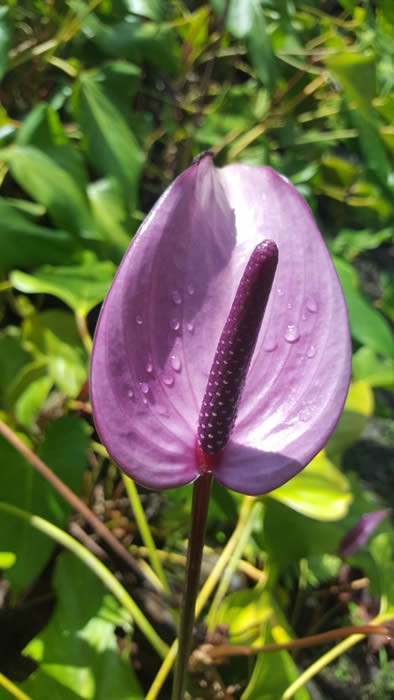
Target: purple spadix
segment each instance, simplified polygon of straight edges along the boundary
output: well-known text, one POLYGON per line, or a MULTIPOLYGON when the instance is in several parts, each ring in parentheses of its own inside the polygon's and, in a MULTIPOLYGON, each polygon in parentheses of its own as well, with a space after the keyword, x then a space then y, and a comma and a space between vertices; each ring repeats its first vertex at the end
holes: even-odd
POLYGON ((276 488, 300 471, 322 448, 335 427, 342 410, 350 379, 351 349, 346 307, 335 269, 308 206, 294 187, 270 168, 235 164, 216 170, 209 155, 200 157, 167 188, 140 228, 122 262, 102 308, 94 340, 90 380, 93 415, 99 435, 116 464, 139 483, 149 488, 170 488, 190 483, 205 471, 213 470, 216 478, 222 485, 246 494, 262 494, 276 488))
POLYGON ((225 447, 235 422, 238 406, 270 293, 278 261, 278 250, 274 241, 264 240, 255 247, 244 271, 215 353, 200 411, 197 433, 199 450, 198 455, 203 468, 207 461, 204 455, 216 455, 225 447))

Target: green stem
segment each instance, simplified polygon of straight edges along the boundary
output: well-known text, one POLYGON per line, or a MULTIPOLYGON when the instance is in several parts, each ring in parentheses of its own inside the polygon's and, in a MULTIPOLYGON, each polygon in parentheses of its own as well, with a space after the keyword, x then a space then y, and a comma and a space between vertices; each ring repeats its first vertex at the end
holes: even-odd
MULTIPOLYGON (((308 681, 336 658, 356 644, 365 638, 365 634, 353 634, 344 640, 324 654, 306 669, 286 690, 281 696, 281 700, 290 700, 300 688, 304 686, 308 681)), ((380 615, 370 622, 370 625, 379 624, 392 617, 392 615, 386 614, 384 615, 380 615)))
POLYGON ((219 606, 223 599, 231 582, 231 579, 238 565, 239 561, 242 557, 244 549, 248 542, 251 533, 257 519, 262 517, 263 504, 257 501, 253 506, 251 511, 227 566, 218 587, 207 617, 208 626, 211 631, 215 624, 215 620, 219 606))
MULTIPOLYGON (((241 535, 249 516, 253 504, 255 500, 253 497, 245 496, 241 508, 237 524, 232 534, 199 594, 196 603, 195 615, 198 617, 207 602, 223 572, 224 571, 241 535)), ((173 643, 144 700, 156 700, 165 681, 172 668, 177 655, 178 647, 178 638, 173 643)))
POLYGON ((92 349, 92 340, 87 326, 86 315, 85 313, 76 310, 75 315, 76 325, 81 339, 88 355, 90 356, 92 349))
POLYGON ((184 593, 180 624, 178 653, 173 686, 172 700, 183 700, 185 687, 187 667, 192 641, 192 633, 195 616, 196 601, 199 585, 202 556, 212 480, 212 473, 207 473, 199 477, 194 483, 190 533, 187 556, 184 593))
POLYGON ((8 678, 4 674, 0 673, 0 685, 14 697, 18 700, 30 700, 32 699, 22 691, 8 678))
POLYGON ((141 537, 148 551, 152 567, 162 585, 164 591, 168 594, 171 592, 160 560, 157 551, 144 511, 142 507, 138 492, 134 481, 124 474, 122 474, 128 496, 141 537))
POLYGON ((0 509, 28 522, 32 526, 39 530, 73 553, 91 569, 131 615, 135 623, 150 642, 152 646, 163 659, 168 652, 168 646, 163 642, 132 598, 122 585, 104 564, 94 555, 70 535, 48 521, 36 515, 29 513, 10 504, 0 503, 0 509))

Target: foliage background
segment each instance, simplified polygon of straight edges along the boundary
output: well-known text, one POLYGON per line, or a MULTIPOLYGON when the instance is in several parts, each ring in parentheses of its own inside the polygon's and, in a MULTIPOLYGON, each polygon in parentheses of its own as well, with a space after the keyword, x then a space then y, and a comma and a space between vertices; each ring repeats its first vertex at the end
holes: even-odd
MULTIPOLYGON (((211 629, 224 621, 240 643, 255 644, 372 618, 379 611, 389 613, 394 603, 393 531, 388 516, 365 547, 343 564, 337 550, 341 538, 363 513, 391 505, 394 489, 392 400, 394 293, 393 281, 394 13, 390 0, 376 2, 291 0, 214 0, 210 3, 150 0, 9 0, 0 6, 0 312, 0 417, 77 493, 136 556, 144 557, 143 538, 118 473, 96 441, 89 410, 87 380, 89 352, 99 306, 132 235, 161 192, 200 150, 213 149, 218 166, 234 161, 271 166, 287 176, 309 202, 335 261, 348 304, 353 343, 353 381, 345 413, 325 451, 298 477, 250 509, 242 546, 231 562, 227 585, 206 611, 211 629), (368 577, 370 586, 355 594, 350 580, 368 577), (347 598, 332 592, 333 581, 345 585, 347 598), (245 628, 258 619, 259 628, 245 637, 245 628)), ((0 636, 0 671, 34 698, 142 698, 159 666, 132 617, 80 561, 56 548, 53 539, 0 508, 0 636)), ((96 547, 97 537, 1 435, 0 501, 38 515, 96 547)), ((235 688, 233 697, 277 699, 322 650, 290 657, 288 651, 259 657, 255 667, 241 659, 220 669, 219 679, 206 669, 194 678, 190 694, 214 692, 215 683, 235 688)), ((390 697, 394 684, 390 646, 363 643, 363 654, 344 655, 333 673, 317 676, 316 685, 297 691, 296 698, 322 697, 390 697)), ((177 606, 190 507, 190 488, 159 495, 139 492, 177 606)), ((242 514, 242 499, 215 486, 208 529, 207 576, 242 514)), ((176 633, 171 612, 122 568, 117 575, 168 643, 176 633)), ((117 572, 117 561, 98 549, 109 569, 117 572)), ((156 579, 143 558, 144 572, 156 579)))

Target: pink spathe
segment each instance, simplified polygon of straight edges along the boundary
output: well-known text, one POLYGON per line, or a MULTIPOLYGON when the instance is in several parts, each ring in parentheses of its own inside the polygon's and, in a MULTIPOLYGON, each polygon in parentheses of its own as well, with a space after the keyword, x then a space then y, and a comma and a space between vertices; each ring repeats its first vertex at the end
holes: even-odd
POLYGON ((94 419, 100 437, 117 465, 140 484, 152 488, 172 488, 194 481, 199 473, 195 447, 199 415, 214 355, 245 268, 255 247, 266 238, 275 242, 279 251, 279 263, 239 404, 235 424, 214 471, 218 482, 241 493, 263 494, 283 484, 304 467, 323 446, 333 430, 342 411, 350 380, 351 350, 347 313, 342 291, 327 249, 305 201, 293 186, 270 168, 235 165, 216 170, 209 155, 198 160, 175 180, 155 205, 136 235, 121 264, 103 306, 94 339, 90 383, 94 419))

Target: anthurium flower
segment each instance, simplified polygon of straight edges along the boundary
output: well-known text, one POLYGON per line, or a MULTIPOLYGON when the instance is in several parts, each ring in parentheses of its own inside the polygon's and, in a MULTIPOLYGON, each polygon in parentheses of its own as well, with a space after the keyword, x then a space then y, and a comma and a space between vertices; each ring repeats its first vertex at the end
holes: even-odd
POLYGON ((323 446, 334 429, 343 407, 350 378, 351 349, 346 307, 333 264, 307 204, 293 186, 270 168, 235 164, 216 170, 209 154, 202 155, 169 186, 142 224, 121 264, 103 306, 96 331, 92 358, 90 384, 94 419, 99 434, 116 464, 140 484, 152 488, 173 488, 193 481, 206 470, 213 470, 217 480, 226 487, 247 494, 263 494, 283 484, 305 466, 323 446))
POLYGON ((382 510, 362 515, 356 525, 347 532, 341 541, 339 547, 339 552, 342 557, 348 557, 356 553, 359 549, 365 545, 371 535, 385 516, 389 513, 389 509, 382 509, 382 510))

